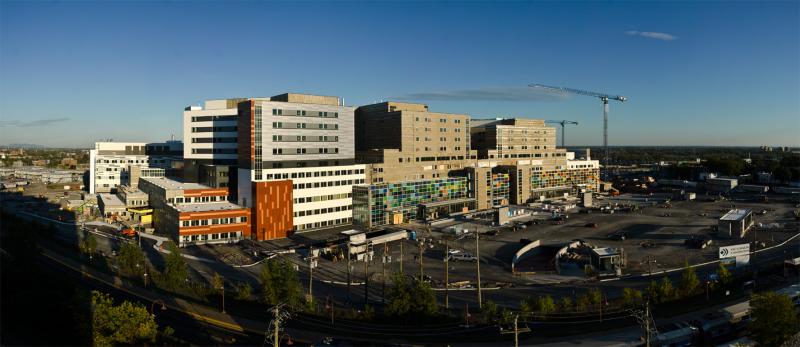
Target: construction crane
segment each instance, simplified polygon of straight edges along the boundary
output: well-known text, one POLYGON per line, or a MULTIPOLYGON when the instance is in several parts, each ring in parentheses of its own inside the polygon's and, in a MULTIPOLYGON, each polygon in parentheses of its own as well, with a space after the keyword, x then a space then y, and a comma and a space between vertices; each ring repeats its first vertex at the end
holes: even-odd
POLYGON ((608 166, 609 161, 608 140, 608 134, 607 130, 608 126, 608 110, 609 112, 608 100, 614 100, 624 102, 628 99, 621 95, 614 96, 606 94, 569 88, 548 86, 539 84, 530 84, 529 87, 543 89, 552 92, 563 94, 572 94, 596 97, 600 99, 603 103, 603 114, 604 118, 603 129, 603 144, 605 152, 604 165, 608 166))
POLYGON ((562 148, 565 148, 565 128, 566 124, 578 125, 578 122, 566 120, 546 120, 545 123, 554 124, 560 124, 561 126, 561 140, 562 148))

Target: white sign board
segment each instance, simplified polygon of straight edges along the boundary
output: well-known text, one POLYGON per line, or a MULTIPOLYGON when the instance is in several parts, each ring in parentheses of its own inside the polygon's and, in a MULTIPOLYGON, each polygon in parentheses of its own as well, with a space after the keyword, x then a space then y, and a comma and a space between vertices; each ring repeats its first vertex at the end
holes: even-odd
POLYGON ((736 245, 721 247, 720 246, 718 254, 720 259, 726 258, 730 258, 742 256, 749 256, 750 250, 750 244, 740 244, 736 245))

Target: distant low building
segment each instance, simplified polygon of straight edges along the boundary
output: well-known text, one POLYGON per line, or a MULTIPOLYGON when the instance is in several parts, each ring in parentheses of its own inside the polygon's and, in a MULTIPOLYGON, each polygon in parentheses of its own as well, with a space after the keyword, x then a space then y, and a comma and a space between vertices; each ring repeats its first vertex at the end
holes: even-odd
POLYGON ((746 234, 754 225, 754 221, 752 211, 749 209, 733 209, 728 212, 719 219, 718 226, 718 236, 726 238, 743 238, 746 234))
POLYGON ((213 188, 195 183, 180 182, 172 179, 154 177, 152 178, 140 178, 139 189, 148 194, 149 204, 153 210, 153 222, 156 232, 168 235, 182 247, 195 244, 218 243, 228 243, 237 242, 244 238, 250 238, 250 209, 228 202, 228 188, 213 188))
POLYGON ((730 178, 721 178, 708 178, 706 181, 706 187, 708 191, 714 192, 725 193, 729 192, 733 189, 738 185, 738 179, 730 178))

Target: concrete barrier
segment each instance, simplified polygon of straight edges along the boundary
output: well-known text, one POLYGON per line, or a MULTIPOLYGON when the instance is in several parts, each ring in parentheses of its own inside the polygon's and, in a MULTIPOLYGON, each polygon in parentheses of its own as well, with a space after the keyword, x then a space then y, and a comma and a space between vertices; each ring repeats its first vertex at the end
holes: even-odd
POLYGON ((516 274, 516 263, 524 258, 524 255, 535 248, 540 246, 541 243, 540 240, 536 240, 524 246, 519 250, 515 254, 512 260, 511 265, 511 270, 512 274, 516 274))

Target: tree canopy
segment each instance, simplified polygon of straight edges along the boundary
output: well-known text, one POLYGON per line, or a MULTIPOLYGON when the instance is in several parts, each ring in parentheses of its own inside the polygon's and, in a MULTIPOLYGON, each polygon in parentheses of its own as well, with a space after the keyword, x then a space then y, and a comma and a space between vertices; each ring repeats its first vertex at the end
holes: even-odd
POLYGON ((113 299, 107 294, 93 291, 91 300, 92 318, 93 342, 94 346, 141 345, 155 342, 158 335, 157 325, 152 315, 148 313, 147 308, 141 304, 125 301, 119 305, 114 305, 113 299))
POLYGON ((768 292, 761 294, 754 294, 750 300, 752 321, 748 324, 748 329, 755 340, 761 344, 767 346, 777 346, 790 338, 800 330, 800 321, 794 307, 793 303, 787 295, 782 295, 772 292, 768 292))

